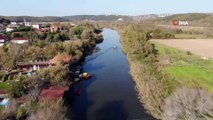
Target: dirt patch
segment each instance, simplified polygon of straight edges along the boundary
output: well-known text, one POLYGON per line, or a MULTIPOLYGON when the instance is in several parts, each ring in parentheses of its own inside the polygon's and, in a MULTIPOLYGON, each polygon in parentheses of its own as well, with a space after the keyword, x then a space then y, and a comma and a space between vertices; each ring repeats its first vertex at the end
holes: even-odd
POLYGON ((162 44, 176 48, 183 50, 192 52, 193 53, 202 57, 203 58, 208 58, 213 59, 213 39, 179 39, 181 40, 174 39, 170 39, 164 40, 165 39, 161 40, 152 40, 152 41, 162 44))

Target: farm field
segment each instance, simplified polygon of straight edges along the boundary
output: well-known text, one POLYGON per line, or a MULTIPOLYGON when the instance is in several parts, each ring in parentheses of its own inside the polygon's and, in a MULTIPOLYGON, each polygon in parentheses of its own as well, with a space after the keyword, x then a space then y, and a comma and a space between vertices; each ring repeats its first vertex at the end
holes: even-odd
MULTIPOLYGON (((186 51, 171 47, 169 46, 173 46, 169 44, 163 45, 166 42, 165 41, 157 40, 153 41, 155 42, 151 41, 155 44, 156 48, 158 51, 161 63, 163 64, 163 70, 168 74, 172 76, 181 86, 196 87, 201 87, 213 93, 213 60, 206 60, 200 59, 202 58, 197 55, 191 54, 192 53, 186 51), (162 42, 163 44, 159 44, 162 42)), ((187 46, 189 47, 193 46, 192 44, 191 46, 187 46)), ((197 49, 199 49, 197 45, 197 49)), ((172 45, 175 47, 177 46, 172 45)))
POLYGON ((197 35, 193 34, 175 34, 175 38, 178 39, 203 39, 207 38, 207 36, 200 34, 195 34, 197 35))
POLYGON ((194 54, 198 55, 202 57, 209 58, 213 59, 213 39, 177 39, 179 40, 175 39, 169 39, 165 40, 152 40, 152 41, 162 44, 176 48, 186 51, 189 51, 194 54))

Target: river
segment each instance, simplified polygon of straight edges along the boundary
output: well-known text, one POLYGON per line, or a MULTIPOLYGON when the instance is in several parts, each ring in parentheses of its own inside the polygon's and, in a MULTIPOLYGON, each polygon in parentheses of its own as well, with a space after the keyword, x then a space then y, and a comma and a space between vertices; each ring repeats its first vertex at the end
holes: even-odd
POLYGON ((121 49, 121 44, 119 39, 119 35, 116 31, 109 29, 104 29, 102 33, 104 37, 104 42, 96 46, 100 47, 100 51, 94 54, 87 57, 85 61, 84 67, 84 71, 89 72, 93 77, 89 80, 81 82, 81 95, 76 97, 73 103, 72 112, 73 110, 74 120, 153 120, 153 118, 147 114, 139 101, 135 87, 134 83, 129 73, 129 67, 127 59, 125 55, 121 49), (116 45, 115 49, 112 47, 116 45))

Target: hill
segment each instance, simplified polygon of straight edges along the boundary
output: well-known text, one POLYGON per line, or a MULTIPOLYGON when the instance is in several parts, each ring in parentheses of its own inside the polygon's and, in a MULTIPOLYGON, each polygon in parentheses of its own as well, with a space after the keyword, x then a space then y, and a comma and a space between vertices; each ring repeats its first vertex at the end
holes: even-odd
POLYGON ((70 21, 81 20, 87 20, 102 21, 114 21, 120 18, 124 19, 125 20, 131 20, 133 19, 129 16, 117 15, 77 15, 73 16, 66 16, 62 18, 66 19, 70 21))
POLYGON ((207 13, 188 13, 186 14, 176 14, 162 18, 158 18, 156 21, 159 23, 157 24, 167 24, 167 25, 172 23, 173 20, 178 20, 187 21, 191 24, 189 25, 198 26, 213 26, 213 14, 207 13))
POLYGON ((0 16, 0 20, 2 18, 10 20, 10 21, 23 22, 24 19, 29 22, 50 22, 61 21, 59 22, 67 21, 67 20, 61 17, 48 16, 46 17, 40 17, 26 16, 0 16))
POLYGON ((74 21, 85 20, 104 21, 113 21, 118 19, 121 18, 125 20, 132 20, 132 17, 128 16, 116 15, 76 15, 74 16, 67 16, 61 17, 49 16, 41 17, 25 16, 0 16, 0 20, 2 18, 10 20, 10 21, 23 22, 23 18, 24 19, 29 22, 54 22, 58 21, 56 22, 74 21))

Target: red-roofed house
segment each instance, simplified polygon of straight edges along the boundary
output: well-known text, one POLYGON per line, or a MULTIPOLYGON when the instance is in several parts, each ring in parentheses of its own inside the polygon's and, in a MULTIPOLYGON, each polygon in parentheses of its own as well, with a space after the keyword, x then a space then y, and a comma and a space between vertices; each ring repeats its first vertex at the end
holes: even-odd
POLYGON ((21 38, 15 37, 17 38, 13 38, 11 41, 12 43, 21 44, 27 43, 29 40, 28 38, 21 38))
POLYGON ((39 70, 45 68, 47 68, 49 65, 49 61, 38 61, 36 62, 16 62, 17 67, 21 70, 36 70, 34 71, 39 70))
POLYGON ((40 96, 42 100, 62 100, 64 93, 64 92, 69 90, 69 87, 49 87, 51 88, 42 90, 41 95, 40 96))
POLYGON ((6 45, 5 44, 7 41, 8 40, 6 36, 0 35, 0 46, 6 45))
POLYGON ((7 90, 0 90, 0 98, 7 98, 8 97, 8 93, 7 90))

